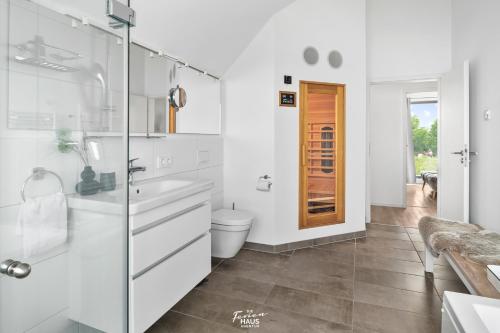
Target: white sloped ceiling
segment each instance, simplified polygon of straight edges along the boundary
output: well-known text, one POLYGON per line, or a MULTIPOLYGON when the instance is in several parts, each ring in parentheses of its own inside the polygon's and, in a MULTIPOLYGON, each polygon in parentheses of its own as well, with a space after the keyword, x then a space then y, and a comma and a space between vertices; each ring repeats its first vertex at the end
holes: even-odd
POLYGON ((132 29, 132 38, 148 46, 159 49, 182 59, 213 74, 222 75, 236 59, 271 16, 295 0, 148 0, 131 0, 131 5, 137 13, 137 26, 132 29))

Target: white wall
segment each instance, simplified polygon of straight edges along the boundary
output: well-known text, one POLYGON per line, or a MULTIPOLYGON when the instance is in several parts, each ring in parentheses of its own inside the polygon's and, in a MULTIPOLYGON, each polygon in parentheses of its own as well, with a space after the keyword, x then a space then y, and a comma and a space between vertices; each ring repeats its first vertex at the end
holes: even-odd
POLYGON ((215 186, 212 192, 212 209, 218 209, 222 207, 223 193, 223 141, 221 136, 211 135, 186 135, 176 134, 161 138, 149 138, 134 137, 130 138, 130 158, 140 158, 135 163, 136 166, 146 166, 146 172, 139 172, 135 174, 135 180, 144 180, 162 177, 182 178, 191 179, 209 179, 214 181, 215 186), (158 164, 158 158, 169 158, 171 162, 170 166, 166 168, 160 168, 158 164))
POLYGON ((396 82, 381 84, 371 84, 369 90, 369 103, 368 101, 370 144, 369 174, 370 180, 370 203, 374 205, 400 207, 406 207, 406 165, 407 151, 406 147, 407 113, 407 94, 421 92, 437 92, 437 83, 414 83, 396 82))
POLYGON ((369 114, 370 152, 370 177, 371 205, 402 207, 406 206, 404 188, 406 151, 405 146, 403 124, 405 113, 405 98, 402 88, 399 84, 382 84, 378 85, 370 85, 368 109, 369 114))
POLYGON ((498 146, 500 139, 500 95, 498 91, 500 84, 500 22, 497 17, 500 12, 500 2, 493 0, 470 1, 464 0, 453 0, 453 37, 452 47, 453 63, 458 66, 466 59, 471 60, 470 91, 470 133, 471 151, 479 151, 479 156, 472 159, 471 167, 470 192, 470 207, 471 221, 498 232, 500 231, 500 206, 498 202, 498 186, 500 182, 500 158, 498 146), (493 118, 489 121, 484 121, 483 114, 484 109, 491 109, 493 118))
POLYGON ((448 71, 451 65, 451 0, 367 0, 367 47, 368 75, 369 81, 404 79, 416 77, 424 77, 441 73, 448 71))
POLYGON ((224 105, 225 165, 225 204, 229 205, 233 197, 244 198, 250 196, 251 200, 240 200, 239 208, 246 209, 259 215, 249 241, 270 244, 277 244, 364 230, 365 184, 366 93, 365 48, 365 0, 348 1, 344 0, 298 0, 278 13, 259 33, 253 42, 230 69, 225 77, 224 105), (345 83, 347 92, 346 105, 346 224, 298 231, 298 183, 299 175, 298 152, 299 134, 298 120, 299 108, 278 108, 278 90, 298 91, 299 80, 345 83), (255 191, 256 177, 271 172, 273 179, 272 195, 255 191), (315 46, 320 54, 320 62, 313 67, 303 62, 302 53, 307 46, 315 46), (332 69, 327 62, 327 55, 332 50, 339 50, 343 55, 345 64, 339 69, 332 69), (293 76, 293 86, 282 85, 284 74, 293 76), (243 166, 240 170, 233 170, 234 166, 243 166))
POLYGON ((341 83, 346 84, 346 102, 345 201, 345 224, 298 231, 298 201, 299 157, 298 153, 299 131, 299 108, 275 108, 275 202, 277 243, 281 243, 364 230, 365 184, 366 99, 365 0, 300 0, 289 6, 275 16, 275 37, 277 41, 275 49, 275 87, 274 106, 278 105, 277 90, 287 90, 298 91, 300 80, 341 83), (306 46, 313 46, 318 49, 320 57, 318 64, 314 66, 307 65, 302 58, 302 52, 306 46), (331 68, 326 60, 330 50, 339 50, 343 56, 343 66, 338 69, 331 68), (293 75, 293 86, 283 85, 283 75, 293 75))
POLYGON ((275 222, 273 192, 260 192, 255 189, 257 179, 266 174, 274 178, 274 97, 275 93, 274 80, 274 54, 273 50, 274 42, 273 25, 270 21, 260 32, 228 71, 223 79, 223 99, 224 103, 223 118, 224 152, 224 206, 231 207, 233 201, 237 209, 246 209, 257 215, 248 239, 252 242, 260 242, 270 244, 275 243, 274 226, 275 222))

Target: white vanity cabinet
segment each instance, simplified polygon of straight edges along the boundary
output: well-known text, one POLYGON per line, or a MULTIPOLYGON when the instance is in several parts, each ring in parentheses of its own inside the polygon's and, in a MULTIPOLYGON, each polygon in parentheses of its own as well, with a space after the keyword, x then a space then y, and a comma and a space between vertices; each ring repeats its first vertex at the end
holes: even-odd
POLYGON ((443 299, 442 318, 442 324, 441 333, 487 333, 500 332, 500 300, 472 295, 446 291, 445 290, 443 299))
MULTIPOLYGON (((129 244, 128 249, 129 323, 132 332, 143 332, 155 322, 211 272, 211 237, 209 232, 211 223, 211 190, 214 184, 208 180, 159 179, 141 183, 129 187, 129 244)), ((123 215, 123 191, 119 189, 90 196, 73 195, 69 199, 70 214, 75 221, 74 231, 70 236, 70 282, 69 291, 70 297, 69 314, 71 319, 106 332, 122 332, 126 323, 111 319, 121 316, 126 303, 123 292, 128 278, 124 274, 126 261, 116 261, 116 258, 125 258, 123 239, 126 227, 123 215)))
POLYGON ((211 245, 210 232, 211 215, 210 190, 202 191, 130 216, 130 259, 129 263, 130 279, 130 314, 131 326, 134 332, 143 332, 155 322, 211 272, 211 245))

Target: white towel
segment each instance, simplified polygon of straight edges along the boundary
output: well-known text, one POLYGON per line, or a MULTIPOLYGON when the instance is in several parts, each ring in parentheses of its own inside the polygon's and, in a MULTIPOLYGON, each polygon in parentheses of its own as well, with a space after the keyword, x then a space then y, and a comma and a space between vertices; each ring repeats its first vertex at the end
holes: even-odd
POLYGON ((60 245, 65 243, 67 239, 67 208, 66 199, 64 193, 60 192, 54 194, 32 198, 27 198, 20 208, 18 218, 18 234, 22 235, 23 243, 24 257, 27 258, 43 253, 60 245))

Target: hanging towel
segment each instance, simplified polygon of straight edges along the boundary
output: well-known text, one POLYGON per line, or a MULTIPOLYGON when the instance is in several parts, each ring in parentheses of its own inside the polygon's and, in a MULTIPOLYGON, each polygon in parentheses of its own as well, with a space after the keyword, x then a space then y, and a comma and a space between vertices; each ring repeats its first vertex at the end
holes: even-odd
POLYGON ((27 198, 19 210, 17 230, 18 235, 22 236, 23 244, 24 257, 27 258, 43 253, 60 245, 65 243, 67 239, 67 205, 64 193, 60 192, 54 194, 32 198, 27 198))

